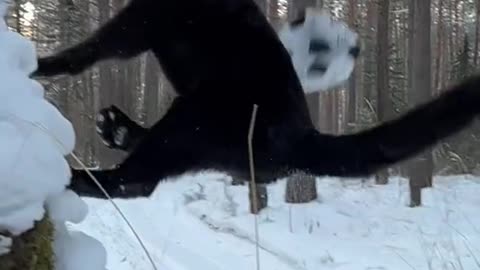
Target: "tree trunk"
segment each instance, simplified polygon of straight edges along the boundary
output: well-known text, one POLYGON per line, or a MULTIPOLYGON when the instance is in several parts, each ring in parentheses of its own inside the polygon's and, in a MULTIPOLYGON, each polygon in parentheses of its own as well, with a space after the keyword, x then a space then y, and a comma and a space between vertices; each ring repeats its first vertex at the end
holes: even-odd
POLYGON ((475 35, 474 54, 474 60, 473 62, 476 67, 478 64, 479 48, 480 36, 480 1, 476 0, 478 1, 475 1, 476 8, 475 23, 475 35))
MULTIPOLYGON (((317 198, 317 194, 315 177, 311 175, 308 175, 302 172, 298 172, 297 174, 291 175, 287 181, 285 196, 286 203, 306 203, 314 200, 317 198)), ((311 7, 315 5, 315 1, 311 0, 298 0, 290 2, 288 14, 291 21, 301 15, 307 7, 311 7)), ((306 96, 307 98, 307 102, 312 120, 317 129, 319 126, 319 106, 320 102, 318 93, 313 93, 306 96)))
MULTIPOLYGON (((104 108, 117 103, 115 97, 121 90, 116 87, 115 82, 116 76, 114 60, 108 60, 104 61, 97 63, 99 75, 99 83, 97 96, 98 100, 97 102, 98 106, 96 109, 95 113, 100 109, 104 108)), ((99 165, 103 168, 108 168, 124 159, 126 155, 125 153, 105 147, 103 143, 98 136, 95 135, 95 141, 97 145, 98 153, 97 159, 99 160, 99 165)), ((99 25, 105 24, 111 17, 113 12, 109 0, 98 1, 99 25)))
MULTIPOLYGON (((356 66, 348 82, 348 93, 347 91, 348 101, 346 127, 347 132, 352 132, 356 131, 356 127, 358 108, 360 104, 359 101, 360 101, 361 93, 358 93, 359 87, 357 87, 357 76, 359 76, 359 71, 358 66, 360 66, 357 61, 356 66)), ((358 17, 357 10, 357 0, 348 0, 348 23, 351 28, 356 29, 358 17)))
POLYGON ((365 36, 364 45, 369 50, 364 50, 364 64, 363 68, 365 72, 364 71, 363 78, 363 94, 366 100, 371 101, 373 100, 376 83, 374 79, 376 75, 376 48, 377 44, 375 43, 377 32, 377 27, 378 9, 376 1, 371 0, 366 2, 367 13, 366 24, 367 31, 365 36))
MULTIPOLYGON (((409 55, 410 60, 409 75, 410 84, 409 93, 409 105, 414 108, 417 104, 427 102, 431 97, 431 17, 430 0, 411 0, 409 9, 411 18, 410 20, 409 55)), ((427 150, 407 162, 408 174, 410 179, 411 201, 411 207, 421 205, 421 188, 432 186, 432 177, 433 163, 431 150, 427 150)))
POLYGON ((151 126, 164 116, 170 107, 173 101, 176 97, 176 93, 157 62, 154 55, 150 53, 146 54, 145 79, 145 96, 144 109, 146 126, 151 126))
MULTIPOLYGON (((376 82, 377 90, 377 118, 379 123, 387 121, 391 119, 393 113, 392 102, 390 98, 389 75, 389 64, 388 60, 389 56, 389 31, 388 27, 389 23, 389 12, 390 0, 384 0, 378 2, 377 33, 377 84, 376 82)), ((377 173, 375 178, 376 184, 387 184, 389 175, 388 168, 386 168, 377 173)))
MULTIPOLYGON (((444 56, 443 55, 444 52, 443 45, 445 41, 444 32, 443 12, 444 4, 444 0, 439 0, 438 16, 437 33, 437 37, 436 35, 437 40, 436 57, 436 62, 435 66, 436 70, 435 72, 434 89, 432 89, 436 92, 431 94, 435 94, 443 88, 441 69, 442 70, 444 56)), ((478 27, 478 22, 477 25, 478 27)))
POLYGON ((285 201, 288 203, 306 203, 317 199, 318 197, 315 178, 314 176, 306 174, 302 172, 298 172, 293 176, 288 179, 286 186, 285 201))
POLYGON ((52 245, 53 241, 53 236, 54 230, 52 225, 46 216, 42 221, 36 223, 34 229, 26 232, 18 237, 14 238, 11 252, 0 257, 0 270, 54 270, 54 253, 52 245))

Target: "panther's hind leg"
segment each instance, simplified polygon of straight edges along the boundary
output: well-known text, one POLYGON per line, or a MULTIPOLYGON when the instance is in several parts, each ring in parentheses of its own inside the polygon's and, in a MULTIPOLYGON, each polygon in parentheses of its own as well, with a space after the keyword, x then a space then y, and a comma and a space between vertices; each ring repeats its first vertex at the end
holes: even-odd
MULTIPOLYGON (((243 179, 250 179, 250 175, 247 144, 247 134, 250 117, 248 108, 245 112, 238 113, 238 108, 233 108, 229 105, 215 107, 211 106, 206 106, 195 99, 183 98, 177 98, 165 116, 149 129, 144 137, 123 162, 113 169, 93 171, 93 173, 111 196, 119 198, 146 197, 150 195, 160 181, 171 179, 186 173, 193 173, 203 170, 211 169, 229 174, 234 178, 243 179), (237 132, 239 126, 246 132, 237 132)), ((286 132, 278 132, 268 137, 268 130, 259 125, 255 132, 255 167, 257 184, 275 180, 279 175, 282 162, 285 158, 278 157, 288 152, 278 150, 277 144, 284 145, 275 134, 281 135, 286 132)), ((71 188, 82 196, 97 197, 104 198, 102 192, 98 189, 85 172, 74 170, 71 188)))
MULTIPOLYGON (((143 183, 145 182, 127 183, 122 183, 124 182, 119 173, 118 169, 108 169, 104 170, 91 170, 90 172, 95 178, 106 192, 113 198, 147 197, 152 193, 155 188, 157 183, 151 182, 143 183)), ((81 169, 72 169, 72 180, 68 188, 73 190, 80 196, 99 198, 105 199, 106 197, 102 190, 100 189, 87 172, 81 169)))
MULTIPOLYGON (((92 172, 108 193, 113 197, 121 198, 144 197, 149 196, 159 182, 167 178, 178 176, 187 172, 193 172, 205 169, 222 169, 222 165, 228 170, 228 164, 233 163, 227 159, 235 156, 235 152, 228 155, 224 154, 225 145, 232 145, 228 142, 222 141, 211 135, 220 133, 227 130, 221 125, 209 125, 210 119, 205 115, 201 106, 195 105, 195 101, 189 102, 176 99, 165 116, 155 124, 122 163, 112 169, 94 171, 92 172)), ((72 183, 70 188, 82 196, 104 198, 103 194, 84 171, 74 169, 72 183)))

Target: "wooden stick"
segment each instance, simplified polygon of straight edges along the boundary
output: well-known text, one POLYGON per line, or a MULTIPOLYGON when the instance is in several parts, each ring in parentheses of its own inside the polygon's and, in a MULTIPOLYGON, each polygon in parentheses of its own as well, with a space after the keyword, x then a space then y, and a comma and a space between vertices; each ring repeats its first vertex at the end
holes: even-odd
POLYGON ((256 270, 260 270, 260 261, 259 246, 258 223, 257 212, 258 214, 257 192, 255 178, 254 160, 253 155, 253 148, 252 143, 257 113, 258 109, 258 105, 254 104, 250 124, 248 135, 248 139, 249 161, 250 167, 251 183, 250 183, 252 190, 253 196, 252 200, 254 212, 255 226, 256 253, 256 270))

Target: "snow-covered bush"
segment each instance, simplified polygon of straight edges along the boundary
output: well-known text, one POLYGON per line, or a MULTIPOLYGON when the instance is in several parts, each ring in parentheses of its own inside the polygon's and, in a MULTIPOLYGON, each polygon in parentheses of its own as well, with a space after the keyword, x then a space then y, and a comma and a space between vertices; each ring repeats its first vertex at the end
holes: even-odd
MULTIPOLYGON (((70 180, 71 172, 65 156, 72 152, 75 144, 75 134, 72 124, 50 103, 44 97, 44 90, 41 84, 28 77, 37 67, 37 56, 33 43, 19 34, 8 30, 5 21, 1 18, 0 23, 0 192, 0 233, 4 234, 0 239, 0 255, 9 253, 12 240, 4 235, 17 236, 33 228, 35 221, 41 220, 47 212, 54 225, 54 245, 56 270, 74 270, 78 269, 103 270, 106 264, 106 252, 100 242, 80 232, 67 231, 66 222, 80 222, 86 217, 88 210, 86 205, 74 192, 65 189, 70 180)), ((8 4, 5 0, 0 0, 0 16, 4 17, 8 4)))

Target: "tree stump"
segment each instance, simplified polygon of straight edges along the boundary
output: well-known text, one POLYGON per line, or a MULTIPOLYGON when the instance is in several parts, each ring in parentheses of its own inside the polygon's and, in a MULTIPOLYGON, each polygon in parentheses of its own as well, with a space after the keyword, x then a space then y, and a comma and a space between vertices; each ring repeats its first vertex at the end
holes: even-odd
POLYGON ((12 249, 10 253, 0 256, 0 270, 54 270, 54 256, 53 245, 52 247, 54 229, 53 225, 49 220, 47 216, 44 219, 36 223, 33 229, 13 239, 12 249))
POLYGON ((375 184, 380 185, 387 185, 389 180, 389 173, 388 169, 386 169, 379 171, 375 176, 375 184))
POLYGON ((288 203, 307 203, 317 199, 318 197, 316 185, 315 177, 302 172, 298 172, 290 177, 287 181, 286 189, 285 194, 285 201, 288 203))

